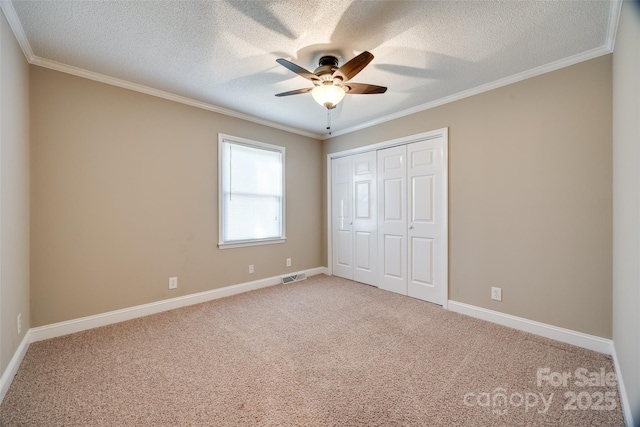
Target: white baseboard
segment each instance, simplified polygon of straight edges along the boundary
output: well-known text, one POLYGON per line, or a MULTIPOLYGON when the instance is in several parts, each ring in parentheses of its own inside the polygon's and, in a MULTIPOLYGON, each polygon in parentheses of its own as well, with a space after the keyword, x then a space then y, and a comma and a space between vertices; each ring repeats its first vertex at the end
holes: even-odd
POLYGON ((169 299, 85 317, 38 327, 31 329, 31 342, 35 342, 112 324, 174 309, 234 295, 282 283, 280 277, 294 274, 305 273, 309 276, 326 273, 326 266, 311 269, 253 281, 169 299))
POLYGON ((620 365, 618 360, 617 355, 615 348, 615 343, 612 346, 612 356, 617 377, 620 399, 622 407, 625 420, 625 425, 628 427, 633 427, 637 425, 634 423, 633 416, 630 404, 624 383, 620 365))
POLYGON ((519 330, 563 342, 609 355, 611 355, 613 350, 613 344, 612 340, 599 337, 563 328, 527 319, 479 307, 455 301, 449 300, 448 305, 449 310, 519 330))
POLYGON ((0 378, 0 403, 1 403, 9 388, 27 351, 28 348, 31 341, 31 330, 28 330, 25 334, 20 344, 16 350, 7 367, 0 378))

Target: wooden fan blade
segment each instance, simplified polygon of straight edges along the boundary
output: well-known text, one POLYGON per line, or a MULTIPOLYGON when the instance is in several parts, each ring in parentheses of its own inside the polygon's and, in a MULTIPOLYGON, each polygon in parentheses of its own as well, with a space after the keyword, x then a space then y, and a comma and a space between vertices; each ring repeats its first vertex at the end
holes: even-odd
POLYGON ((311 72, 293 63, 282 58, 278 58, 276 62, 293 72, 309 80, 314 81, 320 81, 320 78, 311 72))
POLYGON ((299 89, 291 91, 281 93, 274 95, 278 97, 287 96, 299 94, 306 93, 310 92, 313 88, 302 88, 304 89, 299 89))
POLYGON ((369 51, 363 52, 346 63, 344 65, 334 72, 333 76, 342 78, 343 82, 348 81, 356 75, 373 60, 374 57, 369 51))
POLYGON ((348 83, 343 86, 348 87, 347 94, 381 94, 387 92, 387 87, 380 86, 368 84, 352 83, 348 83))

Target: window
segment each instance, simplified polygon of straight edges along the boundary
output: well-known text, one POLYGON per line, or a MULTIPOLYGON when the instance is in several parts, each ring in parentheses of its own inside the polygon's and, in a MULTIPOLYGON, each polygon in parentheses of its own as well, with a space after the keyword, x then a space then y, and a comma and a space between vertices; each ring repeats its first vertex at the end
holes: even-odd
POLYGON ((219 248, 223 248, 278 243, 283 243, 285 239, 284 214, 284 188, 285 148, 277 146, 219 134, 219 159, 219 248))

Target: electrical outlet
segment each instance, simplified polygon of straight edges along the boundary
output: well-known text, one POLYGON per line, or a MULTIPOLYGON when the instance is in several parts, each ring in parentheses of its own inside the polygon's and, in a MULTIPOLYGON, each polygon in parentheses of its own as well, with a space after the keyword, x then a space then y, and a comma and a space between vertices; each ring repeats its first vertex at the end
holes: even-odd
POLYGON ((497 287, 492 287, 491 290, 491 299, 494 300, 498 301, 502 301, 502 289, 497 287))
POLYGON ((170 278, 169 279, 169 289, 176 289, 178 285, 178 278, 176 277, 172 277, 170 278))
POLYGON ((286 265, 287 267, 291 267, 292 263, 291 265, 291 258, 287 258, 286 261, 286 265))
POLYGON ((21 332, 22 325, 21 324, 21 312, 17 317, 17 333, 20 334, 21 332))
POLYGON ((249 265, 249 274, 253 274, 254 272, 254 265, 249 265))

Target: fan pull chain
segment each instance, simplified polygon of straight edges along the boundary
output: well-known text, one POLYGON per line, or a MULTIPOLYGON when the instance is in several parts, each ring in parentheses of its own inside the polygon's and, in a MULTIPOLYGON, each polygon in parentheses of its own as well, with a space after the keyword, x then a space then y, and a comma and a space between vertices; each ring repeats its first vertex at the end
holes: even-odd
POLYGON ((329 109, 327 109, 327 125, 326 129, 329 131, 329 135, 331 135, 331 113, 330 115, 331 110, 329 109))

